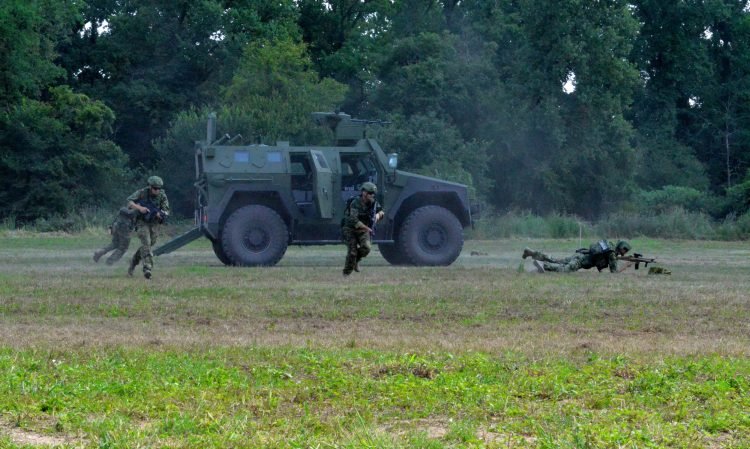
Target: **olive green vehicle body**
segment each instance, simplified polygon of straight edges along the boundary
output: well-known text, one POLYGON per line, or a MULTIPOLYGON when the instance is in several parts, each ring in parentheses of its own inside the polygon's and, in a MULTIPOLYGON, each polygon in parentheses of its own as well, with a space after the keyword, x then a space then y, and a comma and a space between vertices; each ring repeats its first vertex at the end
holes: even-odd
POLYGON ((449 265, 458 257, 463 245, 463 229, 472 225, 473 216, 467 186, 406 172, 396 169, 396 155, 386 153, 375 139, 364 137, 368 122, 352 119, 346 114, 316 113, 312 115, 319 125, 331 127, 337 139, 333 146, 291 146, 283 142, 272 145, 231 145, 215 139, 215 118, 209 117, 206 140, 197 142, 195 151, 197 204, 195 229, 167 243, 155 251, 156 255, 167 253, 201 236, 210 239, 217 257, 226 265, 274 265, 281 259, 288 245, 312 245, 341 244, 341 224, 348 198, 359 195, 360 184, 369 181, 378 186, 377 198, 387 214, 376 226, 373 239, 389 263, 411 265, 449 265))

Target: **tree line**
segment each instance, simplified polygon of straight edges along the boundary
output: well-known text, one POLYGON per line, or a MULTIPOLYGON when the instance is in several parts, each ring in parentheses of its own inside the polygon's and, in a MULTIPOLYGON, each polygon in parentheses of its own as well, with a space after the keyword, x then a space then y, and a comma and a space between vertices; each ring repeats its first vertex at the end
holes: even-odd
POLYGON ((590 219, 621 211, 657 211, 675 206, 719 218, 746 213, 750 196, 750 12, 745 0, 563 0, 4 0, 0 5, 0 214, 22 223, 92 207, 114 207, 151 172, 164 176, 176 212, 192 216, 193 142, 204 135, 207 112, 218 112, 219 133, 241 134, 247 142, 325 143, 328 137, 309 120, 310 111, 342 110, 356 117, 390 121, 378 136, 384 148, 400 153, 400 167, 465 183, 493 209, 573 214, 590 219))

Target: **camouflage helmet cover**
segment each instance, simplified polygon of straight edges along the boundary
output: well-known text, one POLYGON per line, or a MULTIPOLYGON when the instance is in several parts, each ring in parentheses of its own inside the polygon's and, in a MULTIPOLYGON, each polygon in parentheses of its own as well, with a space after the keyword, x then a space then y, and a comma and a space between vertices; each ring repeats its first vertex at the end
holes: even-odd
POLYGON ((616 246, 616 250, 620 251, 621 250, 625 250, 623 251, 627 252, 631 250, 631 245, 627 242, 623 240, 619 240, 616 246))
POLYGON ((371 182, 366 182, 362 184, 361 189, 363 191, 365 191, 369 193, 375 193, 377 192, 377 188, 375 184, 371 182))
POLYGON ((149 186, 152 187, 163 187, 164 183, 161 177, 157 176, 150 176, 147 181, 149 186))

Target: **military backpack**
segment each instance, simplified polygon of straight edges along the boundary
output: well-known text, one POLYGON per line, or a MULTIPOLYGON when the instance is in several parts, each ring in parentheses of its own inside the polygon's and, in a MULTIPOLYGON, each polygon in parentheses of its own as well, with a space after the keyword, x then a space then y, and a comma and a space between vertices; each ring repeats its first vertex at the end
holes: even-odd
POLYGON ((585 254, 589 256, 594 266, 600 271, 609 265, 609 255, 614 252, 614 248, 605 240, 601 240, 594 243, 588 248, 582 248, 577 250, 578 253, 585 254))

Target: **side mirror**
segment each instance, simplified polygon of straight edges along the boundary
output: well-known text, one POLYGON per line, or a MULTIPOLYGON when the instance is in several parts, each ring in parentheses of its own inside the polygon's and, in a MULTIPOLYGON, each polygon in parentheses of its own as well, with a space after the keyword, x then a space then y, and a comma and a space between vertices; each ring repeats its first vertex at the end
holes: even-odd
POLYGON ((389 153, 388 156, 388 165, 390 169, 396 170, 398 165, 398 154, 396 153, 389 153))

